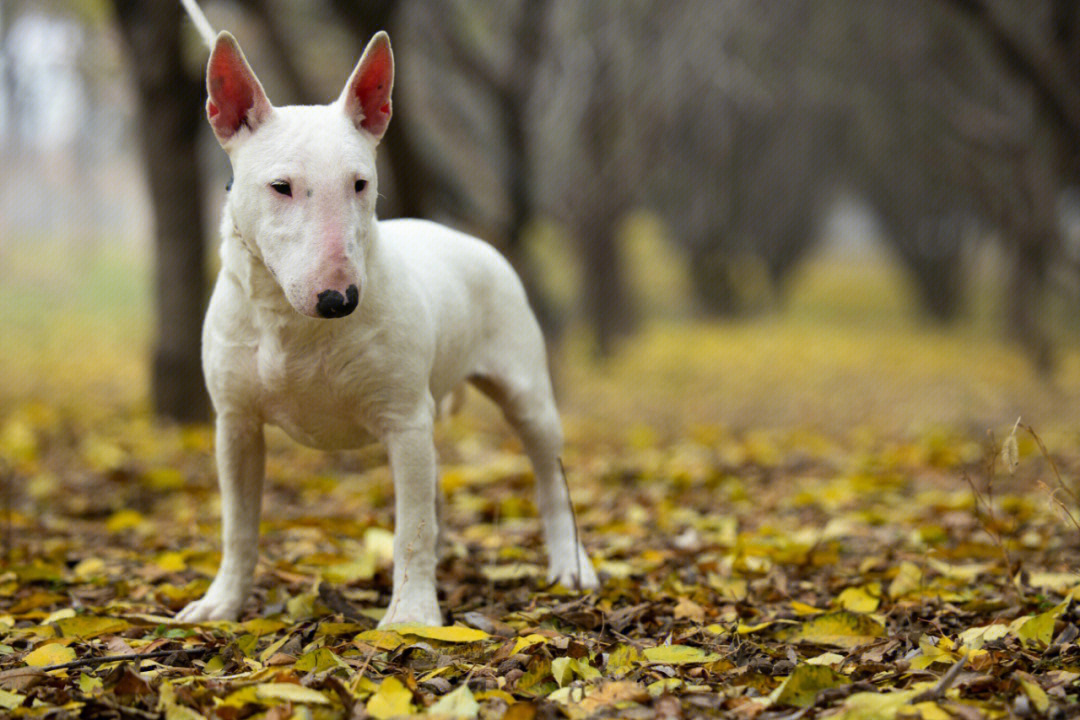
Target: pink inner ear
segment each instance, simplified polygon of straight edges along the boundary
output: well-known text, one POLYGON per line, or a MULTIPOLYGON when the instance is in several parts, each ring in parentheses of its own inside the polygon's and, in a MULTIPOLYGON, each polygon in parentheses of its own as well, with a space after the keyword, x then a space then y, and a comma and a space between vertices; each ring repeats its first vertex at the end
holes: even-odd
POLYGON ((230 136, 247 123, 248 114, 256 103, 255 81, 248 71, 243 62, 231 49, 226 46, 212 54, 209 71, 209 94, 211 99, 207 108, 208 114, 219 133, 225 137, 230 136))
POLYGON ((389 99, 391 89, 393 70, 393 60, 388 48, 384 46, 379 48, 365 62, 360 75, 352 89, 364 116, 359 126, 379 136, 385 129, 391 110, 389 99))

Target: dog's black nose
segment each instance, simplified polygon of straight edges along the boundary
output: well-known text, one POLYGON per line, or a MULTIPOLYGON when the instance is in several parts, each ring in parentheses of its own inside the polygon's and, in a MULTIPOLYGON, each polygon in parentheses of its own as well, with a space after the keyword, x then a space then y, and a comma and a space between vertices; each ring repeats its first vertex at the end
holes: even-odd
POLYGON ((356 285, 350 285, 347 289, 344 297, 337 290, 326 290, 319 294, 316 309, 319 315, 324 318, 337 318, 346 316, 353 312, 358 304, 358 289, 356 285))

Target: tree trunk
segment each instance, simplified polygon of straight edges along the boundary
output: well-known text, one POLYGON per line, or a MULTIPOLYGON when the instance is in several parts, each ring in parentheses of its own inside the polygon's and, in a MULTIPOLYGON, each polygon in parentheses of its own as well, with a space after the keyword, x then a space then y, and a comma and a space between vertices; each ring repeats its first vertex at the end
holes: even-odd
POLYGON ((201 329, 206 297, 205 240, 201 222, 202 184, 196 161, 198 132, 204 120, 202 81, 185 72, 181 51, 181 10, 178 3, 147 3, 136 0, 115 0, 116 15, 127 45, 138 92, 141 120, 141 134, 155 219, 155 313, 157 330, 151 376, 153 409, 161 417, 182 422, 195 422, 209 420, 210 410, 200 363, 201 329))
POLYGON ((1027 237, 1018 239, 1015 248, 1015 257, 1012 265, 1008 296, 1007 317, 1008 328, 1012 336, 1021 343, 1029 354, 1038 373, 1045 377, 1051 375, 1056 364, 1052 344, 1040 320, 1044 306, 1044 290, 1049 268, 1049 248, 1052 241, 1048 239, 1027 237))

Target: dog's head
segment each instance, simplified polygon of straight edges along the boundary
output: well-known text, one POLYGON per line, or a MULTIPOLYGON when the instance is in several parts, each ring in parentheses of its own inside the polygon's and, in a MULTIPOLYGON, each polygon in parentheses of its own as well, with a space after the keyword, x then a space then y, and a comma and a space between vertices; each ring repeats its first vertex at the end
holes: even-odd
POLYGON ((209 60, 207 116, 217 138, 231 159, 234 177, 229 196, 233 219, 239 231, 278 282, 292 307, 304 315, 325 318, 344 317, 358 306, 366 285, 366 260, 372 240, 377 189, 375 150, 390 121, 394 63, 388 36, 380 31, 370 42, 337 101, 329 105, 272 107, 233 36, 224 32, 218 35, 209 60))

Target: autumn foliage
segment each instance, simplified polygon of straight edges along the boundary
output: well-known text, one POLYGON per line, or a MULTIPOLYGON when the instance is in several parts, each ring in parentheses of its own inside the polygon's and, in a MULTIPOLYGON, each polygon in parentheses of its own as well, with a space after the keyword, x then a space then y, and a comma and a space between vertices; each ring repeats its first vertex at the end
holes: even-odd
POLYGON ((11 717, 208 718, 571 717, 901 718, 1072 717, 1080 679, 1080 536, 1075 493, 1080 454, 1074 416, 1061 409, 1076 393, 1076 358, 1069 356, 1056 390, 1043 389, 1016 353, 992 337, 931 333, 901 321, 883 323, 803 312, 788 320, 741 326, 661 324, 606 365, 593 365, 571 343, 558 362, 569 445, 565 459, 583 538, 605 582, 593 595, 544 585, 544 559, 527 460, 479 395, 437 430, 447 508, 447 540, 439 569, 440 601, 450 627, 375 628, 389 597, 393 494, 382 451, 318 454, 271 433, 257 587, 240 621, 185 626, 170 617, 205 590, 219 562, 217 493, 209 427, 158 426, 145 411, 144 333, 116 323, 114 308, 88 312, 73 305, 37 324, 18 312, 24 299, 0 294, 9 333, 27 351, 0 357, 0 458, 3 475, 3 570, 0 574, 0 708, 11 717))

